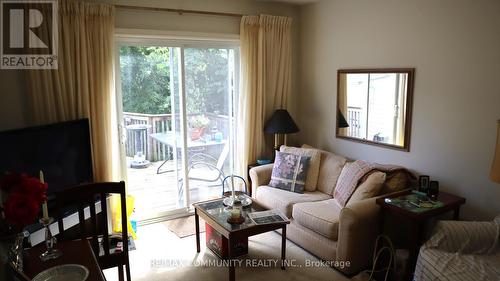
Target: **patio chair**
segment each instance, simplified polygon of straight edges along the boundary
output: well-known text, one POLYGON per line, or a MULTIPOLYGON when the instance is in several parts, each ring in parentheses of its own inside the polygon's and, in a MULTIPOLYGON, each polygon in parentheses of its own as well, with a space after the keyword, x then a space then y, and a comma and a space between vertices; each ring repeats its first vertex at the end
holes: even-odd
MULTIPOLYGON (((223 171, 223 166, 227 157, 229 153, 229 143, 226 143, 221 153, 217 159, 214 157, 205 153, 199 153, 193 154, 190 158, 190 163, 188 169, 188 180, 193 180, 207 182, 218 183, 209 186, 222 186, 225 175, 223 171)), ((182 189, 183 183, 181 179, 181 183, 179 187, 180 194, 182 194, 182 189)))

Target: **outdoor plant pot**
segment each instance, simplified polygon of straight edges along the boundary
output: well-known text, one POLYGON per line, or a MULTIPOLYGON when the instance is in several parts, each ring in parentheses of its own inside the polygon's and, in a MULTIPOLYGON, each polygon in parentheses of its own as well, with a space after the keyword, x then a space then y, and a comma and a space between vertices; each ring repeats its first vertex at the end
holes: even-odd
POLYGON ((203 128, 195 128, 191 131, 191 135, 190 136, 193 141, 200 139, 203 135, 205 130, 205 127, 201 127, 203 128))

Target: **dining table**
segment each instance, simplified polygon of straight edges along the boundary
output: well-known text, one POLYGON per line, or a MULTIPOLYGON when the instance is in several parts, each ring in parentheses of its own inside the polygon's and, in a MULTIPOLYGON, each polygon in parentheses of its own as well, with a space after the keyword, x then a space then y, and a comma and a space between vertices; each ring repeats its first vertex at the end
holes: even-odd
POLYGON ((45 242, 24 251, 24 274, 31 279, 32 279, 38 274, 50 268, 66 264, 75 264, 82 265, 88 269, 89 273, 88 277, 85 281, 102 281, 106 280, 104 275, 98 263, 95 255, 93 251, 89 240, 85 239, 78 240, 58 242, 55 247, 62 252, 62 256, 53 260, 43 261, 38 257, 46 250, 45 242))
MULTIPOLYGON (((183 144, 182 136, 178 131, 177 133, 170 131, 166 132, 149 134, 149 138, 150 137, 160 143, 170 147, 174 150, 174 148, 178 149, 179 153, 182 148, 183 144)), ((215 140, 202 138, 196 140, 192 140, 188 137, 187 143, 187 147, 188 151, 193 152, 204 151, 209 147, 225 145, 227 144, 227 140, 223 139, 219 140, 215 140)), ((175 170, 162 170, 162 167, 169 161, 173 160, 173 156, 171 157, 167 157, 161 165, 157 169, 157 174, 174 171, 175 170)))

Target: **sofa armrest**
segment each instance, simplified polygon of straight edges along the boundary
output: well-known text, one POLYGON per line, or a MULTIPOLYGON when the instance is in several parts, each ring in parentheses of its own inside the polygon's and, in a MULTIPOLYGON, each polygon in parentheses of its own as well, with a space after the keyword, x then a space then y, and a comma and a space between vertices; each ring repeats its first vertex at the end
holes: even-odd
POLYGON ((374 197, 359 201, 351 204, 342 209, 339 218, 339 230, 337 252, 337 261, 349 262, 350 266, 342 270, 345 274, 353 274, 365 269, 369 268, 371 264, 375 241, 379 233, 380 223, 380 207, 375 203, 378 197, 374 197))
POLYGON ((257 166, 252 168, 249 173, 252 184, 252 195, 255 197, 257 189, 259 186, 266 185, 270 182, 273 166, 275 164, 267 164, 265 165, 257 166))
POLYGON ((439 221, 434 228, 431 238, 425 243, 424 247, 428 248, 432 248, 451 253, 472 254, 490 254, 496 252, 499 246, 500 232, 500 226, 494 222, 481 222, 449 221, 439 221))

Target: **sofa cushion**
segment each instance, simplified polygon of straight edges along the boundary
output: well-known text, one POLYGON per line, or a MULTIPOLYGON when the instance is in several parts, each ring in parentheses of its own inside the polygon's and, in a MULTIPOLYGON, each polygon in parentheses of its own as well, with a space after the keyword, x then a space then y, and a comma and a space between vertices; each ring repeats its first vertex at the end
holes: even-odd
POLYGON ((292 208, 294 204, 304 202, 310 202, 331 199, 331 196, 318 191, 314 192, 307 192, 307 191, 302 194, 295 193, 266 186, 261 186, 257 188, 255 197, 259 203, 266 207, 270 209, 275 209, 281 212, 289 218, 291 217, 292 213, 292 208))
POLYGON ((347 161, 346 158, 324 150, 317 149, 304 143, 303 148, 315 149, 319 151, 321 155, 321 161, 319 171, 317 186, 317 190, 322 192, 333 196, 336 184, 341 172, 343 167, 347 161))
POLYGON ((303 156, 289 153, 280 152, 276 152, 276 155, 269 186, 293 192, 299 193, 303 193, 306 179, 306 177, 309 166, 310 157, 303 156))
POLYGON ((295 147, 290 147, 282 145, 280 148, 280 152, 290 153, 292 154, 310 157, 309 168, 307 174, 305 185, 305 191, 315 191, 317 186, 319 170, 321 161, 321 156, 320 152, 314 149, 299 148, 295 147))
POLYGON ((339 217, 341 209, 332 199, 316 202, 312 202, 298 203, 293 206, 292 215, 293 218, 296 222, 305 227, 328 238, 336 241, 338 237, 339 217))
POLYGON ((358 186, 348 201, 348 203, 360 201, 365 199, 370 198, 377 196, 380 192, 385 181, 386 177, 385 173, 379 171, 375 171, 368 176, 365 181, 358 185, 358 186))

